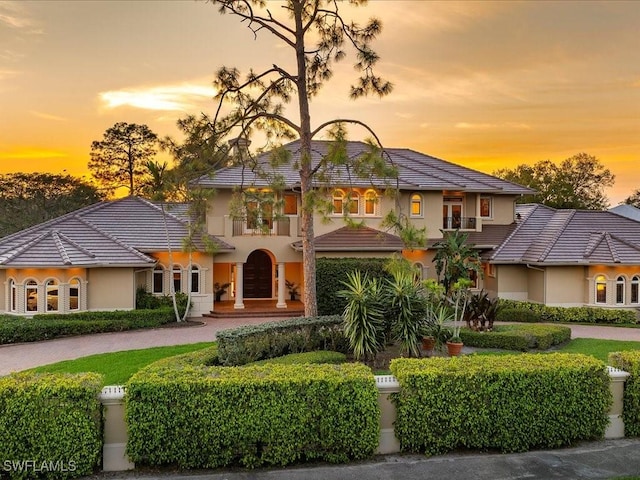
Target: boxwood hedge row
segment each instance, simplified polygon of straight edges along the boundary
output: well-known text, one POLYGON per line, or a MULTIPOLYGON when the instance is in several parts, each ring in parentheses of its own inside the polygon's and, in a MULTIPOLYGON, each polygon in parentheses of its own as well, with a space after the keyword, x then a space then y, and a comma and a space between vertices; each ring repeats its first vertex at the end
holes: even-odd
POLYGON ((545 350, 555 345, 561 344, 570 340, 571 336, 571 331, 570 327, 551 325, 495 325, 493 331, 489 332, 479 332, 467 329, 461 329, 460 335, 465 345, 480 348, 493 348, 509 350, 525 351, 533 349, 545 350))
POLYGON ((541 355, 528 354, 488 357, 465 356, 456 358, 408 359, 394 359, 391 364, 391 371, 399 380, 401 392, 393 395, 397 410, 395 430, 403 451, 437 454, 461 447, 476 449, 495 449, 505 452, 526 451, 533 448, 550 448, 568 445, 576 441, 602 438, 608 423, 608 410, 611 400, 608 375, 605 364, 590 356, 554 353, 541 355))
POLYGON ((340 316, 305 317, 240 327, 217 332, 219 364, 227 366, 242 365, 260 360, 283 356, 292 353, 298 353, 319 350, 328 350, 346 353, 348 349, 348 343, 343 333, 342 327, 343 321, 340 316))
POLYGON ((500 299, 501 310, 498 314, 497 320, 502 321, 536 321, 552 323, 554 322, 563 323, 587 323, 610 324, 632 324, 637 323, 636 313, 630 310, 589 307, 558 307, 546 306, 539 303, 500 299), (522 311, 526 310, 534 312, 537 316, 524 313, 518 316, 517 310, 522 311))
POLYGON ((0 456, 2 473, 12 478, 72 478, 90 474, 100 465, 102 456, 102 408, 98 397, 102 384, 102 377, 97 374, 45 374, 20 373, 0 378, 0 456))
POLYGON ((179 367, 155 364, 140 371, 127 383, 126 416, 129 427, 128 455, 138 465, 173 465, 182 468, 213 468, 237 464, 248 467, 267 465, 285 465, 300 461, 318 460, 340 462, 368 457, 373 454, 377 446, 379 431, 379 411, 374 377, 366 366, 358 364, 326 365, 271 365, 236 367, 214 367, 183 365, 179 367))
POLYGON ((640 436, 640 351, 624 351, 610 353, 608 359, 610 365, 628 372, 630 375, 625 384, 623 400, 623 418, 625 430, 625 436, 635 437, 640 436))
POLYGON ((70 314, 42 314, 29 318, 7 315, 0 317, 0 344, 38 341, 67 336, 129 330, 134 329, 155 327, 175 321, 173 310, 165 308, 164 309, 97 312, 81 312, 70 314))

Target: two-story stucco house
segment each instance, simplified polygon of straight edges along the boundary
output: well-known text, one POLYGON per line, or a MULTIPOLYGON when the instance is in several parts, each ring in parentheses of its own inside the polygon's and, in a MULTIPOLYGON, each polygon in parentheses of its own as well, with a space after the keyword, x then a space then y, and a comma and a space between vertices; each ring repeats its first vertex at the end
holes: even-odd
MULTIPOLYGON (((256 159, 284 181, 284 190, 275 197, 268 181, 245 166, 229 166, 197 182, 199 186, 217 191, 206 213, 207 242, 197 239, 192 271, 181 248, 188 229, 188 214, 184 205, 161 206, 134 196, 96 204, 0 239, 0 284, 5 287, 0 299, 0 311, 21 315, 40 313, 135 308, 135 289, 142 287, 155 294, 168 294, 171 288, 192 294, 194 316, 216 310, 214 284, 229 284, 221 301, 238 312, 256 300, 265 300, 284 314, 292 305, 284 282, 303 285, 300 221, 299 174, 293 166, 300 147, 297 141, 286 145, 293 162, 270 167, 268 153, 256 159), (249 197, 241 209, 229 205, 240 184, 249 197), (170 268, 168 244, 174 253, 174 267, 170 268), (214 242, 214 253, 207 253, 203 245, 214 242)), ((640 223, 611 212, 556 210, 538 205, 515 206, 520 195, 530 193, 530 189, 410 149, 385 149, 389 159, 398 168, 398 199, 383 195, 385 184, 350 178, 345 171, 334 177, 326 199, 333 207, 327 219, 318 214, 314 221, 317 257, 385 257, 399 253, 421 268, 424 278, 435 278, 433 259, 436 243, 448 232, 459 229, 469 233, 469 241, 482 252, 484 275, 477 285, 495 296, 564 306, 593 305, 635 308, 640 306, 640 223), (400 208, 417 228, 427 228, 428 246, 413 250, 405 248, 399 237, 381 227, 387 211, 400 208), (345 223, 345 216, 364 226, 352 228, 345 223)), ((347 154, 354 158, 368 148, 363 142, 347 142, 347 154)), ((327 152, 330 142, 313 141, 314 162, 327 152)))

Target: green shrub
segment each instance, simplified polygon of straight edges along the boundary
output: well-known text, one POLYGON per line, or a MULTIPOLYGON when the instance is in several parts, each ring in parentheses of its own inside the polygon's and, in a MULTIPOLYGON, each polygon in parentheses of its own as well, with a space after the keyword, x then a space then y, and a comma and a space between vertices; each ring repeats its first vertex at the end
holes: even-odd
POLYGON ((252 363, 251 365, 276 364, 286 365, 307 364, 341 364, 347 361, 346 355, 344 353, 329 351, 316 351, 312 352, 296 353, 274 358, 260 361, 252 363))
POLYGON ((319 315, 341 315, 346 305, 346 299, 341 298, 337 295, 337 291, 342 290, 342 281, 347 281, 347 274, 357 270, 373 278, 391 278, 391 275, 384 268, 388 261, 388 258, 318 258, 316 265, 316 284, 318 311, 319 315))
POLYGON ((461 337, 464 344, 471 347, 484 348, 494 348, 510 350, 526 351, 532 349, 546 350, 552 346, 560 344, 570 340, 571 336, 571 331, 570 327, 546 325, 501 325, 495 326, 492 332, 479 332, 467 329, 461 329, 461 337))
POLYGON ((285 465, 304 460, 338 462, 369 457, 377 447, 379 431, 379 411, 374 377, 368 368, 359 364, 327 365, 270 365, 227 368, 183 365, 176 367, 154 365, 140 371, 127 383, 126 416, 129 427, 128 455, 138 465, 175 465, 181 468, 213 468, 230 465, 253 467, 264 465, 285 465))
POLYGON ((640 351, 623 351, 609 353, 609 363, 610 365, 628 372, 630 375, 625 384, 623 400, 623 416, 625 436, 634 437, 640 436, 640 351))
POLYGON ((36 315, 32 318, 12 316, 3 316, 0 320, 0 344, 38 341, 67 336, 129 330, 134 329, 155 327, 175 321, 173 311, 168 309, 161 309, 157 310, 141 310, 98 312, 81 312, 69 314, 48 314, 36 315))
POLYGON ((401 391, 392 397, 398 411, 394 430, 403 451, 422 452, 436 454, 462 447, 476 449, 497 449, 503 452, 526 451, 533 448, 548 448, 569 445, 576 441, 602 438, 608 423, 608 410, 611 400, 608 373, 603 363, 589 356, 554 353, 542 355, 527 354, 485 357, 467 356, 453 358, 409 359, 394 359, 391 364, 391 370, 401 384, 401 391))
POLYGON ((7 461, 32 461, 34 466, 24 466, 21 472, 18 466, 9 466, 10 471, 5 473, 11 478, 72 478, 90 474, 100 465, 102 454, 102 428, 101 405, 98 398, 102 383, 101 376, 96 374, 45 374, 19 373, 0 378, 0 458, 3 470, 7 470, 7 461))
MULTIPOLYGON (((173 309, 173 301, 171 295, 162 295, 164 296, 155 295, 146 291, 144 287, 139 287, 136 291, 136 309, 148 310, 155 309, 160 309, 164 308, 173 309)), ((180 316, 184 315, 184 312, 188 303, 188 295, 182 292, 176 292, 176 302, 180 316)))
MULTIPOLYGON (((501 299, 500 302, 503 310, 513 308, 532 311, 538 314, 541 322, 557 323, 586 323, 609 324, 636 324, 637 320, 635 312, 631 310, 602 308, 594 307, 551 307, 536 303, 501 299)), ((502 320, 503 311, 499 318, 502 320)))
POLYGON ((292 353, 297 353, 318 350, 330 350, 346 353, 348 349, 348 344, 342 331, 343 322, 341 316, 327 316, 323 317, 306 317, 241 327, 218 332, 216 336, 218 341, 218 354, 221 365, 229 366, 242 365, 260 360, 283 356, 292 353))
POLYGON ((497 317, 497 321, 508 322, 516 322, 537 323, 541 322, 541 318, 539 313, 535 311, 529 309, 523 308, 512 307, 510 308, 504 308, 498 312, 497 317))

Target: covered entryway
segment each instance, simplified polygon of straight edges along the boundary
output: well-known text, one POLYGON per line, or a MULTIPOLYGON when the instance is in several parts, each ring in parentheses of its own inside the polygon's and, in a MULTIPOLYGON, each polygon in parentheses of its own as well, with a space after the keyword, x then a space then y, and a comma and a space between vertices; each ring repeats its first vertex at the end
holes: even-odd
POLYGON ((264 251, 260 250, 254 250, 248 257, 244 267, 244 277, 243 294, 244 298, 273 298, 273 265, 270 255, 264 251))

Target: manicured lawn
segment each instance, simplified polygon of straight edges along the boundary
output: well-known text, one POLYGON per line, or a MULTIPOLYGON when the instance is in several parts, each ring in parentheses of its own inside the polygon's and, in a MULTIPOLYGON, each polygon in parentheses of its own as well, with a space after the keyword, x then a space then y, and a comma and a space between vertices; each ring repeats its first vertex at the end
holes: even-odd
POLYGON ((125 351, 93 355, 73 360, 69 360, 34 368, 32 371, 40 372, 61 373, 96 372, 104 375, 104 385, 122 385, 136 372, 147 365, 163 358, 193 351, 212 346, 215 342, 203 342, 201 343, 162 347, 155 347, 147 349, 125 351))
POLYGON ((640 350, 640 342, 596 339, 579 338, 571 340, 568 344, 561 347, 559 351, 566 353, 581 353, 593 356, 605 362, 607 362, 609 352, 632 350, 640 350))

